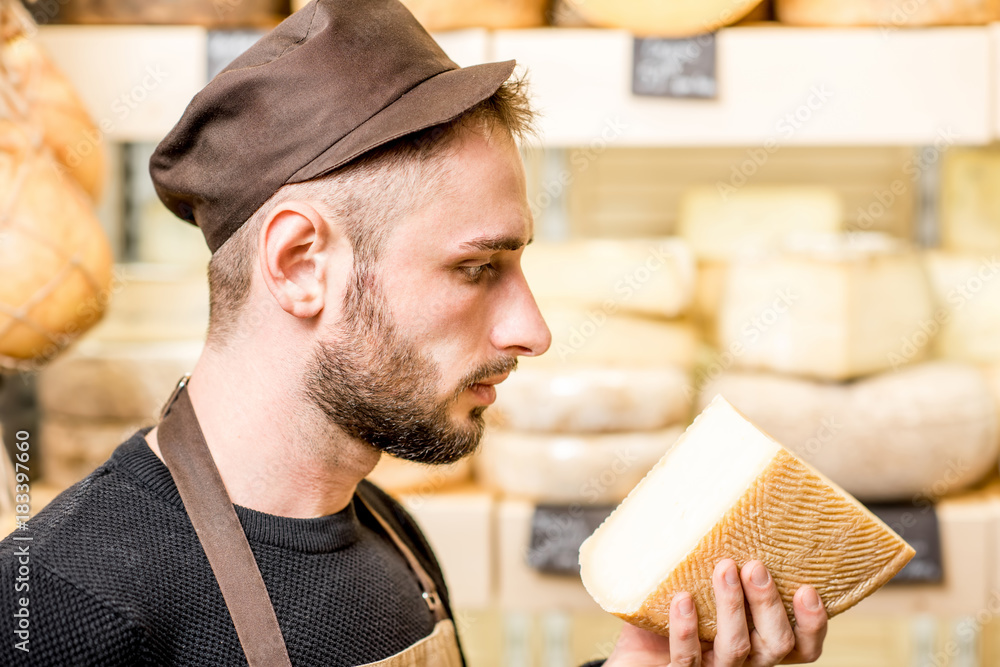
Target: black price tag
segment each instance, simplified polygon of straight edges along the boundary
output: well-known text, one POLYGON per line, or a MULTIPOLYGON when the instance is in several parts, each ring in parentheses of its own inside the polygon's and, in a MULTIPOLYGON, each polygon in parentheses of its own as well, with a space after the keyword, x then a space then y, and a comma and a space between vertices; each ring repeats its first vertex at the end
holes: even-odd
POLYGON ((678 39, 656 38, 634 38, 632 91, 634 95, 680 98, 714 99, 717 95, 716 56, 716 33, 706 33, 695 37, 678 39))
POLYGON ((535 509, 532 519, 527 563, 530 567, 549 574, 579 575, 579 549, 582 544, 600 525, 613 510, 615 506, 587 506, 539 505, 535 509))
MULTIPOLYGON (((589 506, 539 505, 535 509, 532 519, 527 562, 530 567, 548 574, 579 575, 578 553, 581 545, 600 525, 615 507, 609 505, 589 506)), ((943 567, 938 520, 933 505, 928 503, 918 506, 904 502, 904 504, 872 504, 867 507, 915 549, 917 555, 889 582, 893 584, 938 583, 943 582, 943 567)))
POLYGON ((918 505, 910 503, 888 504, 875 504, 867 505, 868 509, 882 520, 915 550, 916 554, 911 560, 889 583, 894 584, 909 584, 920 583, 931 584, 942 583, 944 578, 939 524, 934 506, 928 502, 918 505))

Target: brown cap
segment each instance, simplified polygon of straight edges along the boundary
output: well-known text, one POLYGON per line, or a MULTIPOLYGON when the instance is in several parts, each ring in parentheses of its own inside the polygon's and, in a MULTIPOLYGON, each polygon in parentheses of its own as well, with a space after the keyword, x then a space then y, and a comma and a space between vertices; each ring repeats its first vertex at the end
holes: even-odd
POLYGON ((150 174, 159 197, 176 216, 200 226, 213 253, 282 185, 316 179, 385 142, 452 120, 491 95, 512 75, 514 60, 459 68, 398 0, 315 0, 283 22, 241 55, 194 97, 177 124, 157 147, 150 160, 150 174))

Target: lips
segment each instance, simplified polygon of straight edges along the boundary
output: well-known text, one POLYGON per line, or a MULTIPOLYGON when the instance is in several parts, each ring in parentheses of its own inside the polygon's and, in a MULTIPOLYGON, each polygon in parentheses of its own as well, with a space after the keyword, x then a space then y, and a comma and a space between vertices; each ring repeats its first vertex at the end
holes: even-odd
POLYGON ((498 384, 506 379, 509 375, 509 371, 500 375, 492 376, 479 382, 469 386, 469 391, 482 401, 486 405, 492 404, 496 399, 496 391, 494 385, 498 384))

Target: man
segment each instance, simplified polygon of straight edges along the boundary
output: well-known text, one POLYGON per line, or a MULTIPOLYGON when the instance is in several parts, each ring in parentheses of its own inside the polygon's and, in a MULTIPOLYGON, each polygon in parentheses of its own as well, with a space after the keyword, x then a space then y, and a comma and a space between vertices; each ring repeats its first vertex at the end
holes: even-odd
MULTIPOLYGON (((531 119, 520 83, 510 80, 512 62, 458 69, 395 0, 318 0, 285 22, 242 56, 200 93, 153 156, 150 169, 161 199, 178 215, 200 226, 214 254, 210 264, 211 318, 206 347, 191 375, 167 402, 163 421, 126 441, 102 467, 63 494, 30 522, 30 623, 24 652, 10 633, 0 652, 3 664, 78 665, 302 665, 409 664, 458 665, 461 660, 443 576, 418 528, 398 504, 364 480, 383 452, 426 463, 448 463, 474 452, 483 430, 483 413, 518 358, 545 353, 551 338, 518 264, 534 233, 516 141, 531 119)), ((826 614, 811 588, 796 594, 794 630, 764 566, 723 561, 715 573, 719 635, 712 646, 701 647, 689 595, 674 598, 671 640, 626 626, 608 665, 770 665, 818 658, 826 628, 826 614)), ((13 586, 19 567, 17 533, 0 542, 0 573, 13 586)), ((16 608, 12 592, 0 604, 8 624, 16 608)))

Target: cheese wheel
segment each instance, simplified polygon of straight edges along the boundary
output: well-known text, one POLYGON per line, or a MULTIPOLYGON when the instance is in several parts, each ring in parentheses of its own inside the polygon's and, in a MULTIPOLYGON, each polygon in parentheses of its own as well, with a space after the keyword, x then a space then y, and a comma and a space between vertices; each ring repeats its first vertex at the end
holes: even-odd
POLYGON ((659 0, 574 0, 575 9, 588 22, 594 25, 627 30, 639 36, 686 37, 715 31, 719 28, 736 22, 745 16, 759 4, 761 0, 713 0, 670 2, 659 0))
POLYGON ((470 3, 459 0, 401 0, 428 31, 439 31, 478 27, 495 29, 539 27, 545 24, 545 11, 547 7, 547 0, 479 0, 470 3))
POLYGON ((157 419, 117 420, 94 420, 55 416, 43 416, 39 424, 39 445, 44 463, 43 475, 46 482, 65 488, 81 480, 107 460, 117 447, 142 427, 155 425, 157 419))
POLYGON ((936 334, 934 345, 936 354, 943 358, 988 364, 1000 362, 1000 262, 994 254, 980 255, 929 252, 924 256, 938 308, 926 328, 936 334))
POLYGON ((542 243, 534 244, 523 253, 521 265, 529 286, 537 299, 587 307, 599 307, 612 304, 622 311, 669 318, 684 315, 692 302, 695 279, 695 264, 687 244, 679 238, 662 237, 636 240, 581 240, 550 244, 542 243))
POLYGON ((619 313, 616 308, 584 308, 541 302, 539 307, 552 335, 552 342, 548 352, 538 357, 522 357, 519 362, 523 368, 541 366, 563 368, 585 365, 602 365, 632 367, 653 366, 677 366, 690 369, 695 360, 698 347, 697 329, 689 322, 636 316, 619 313))
POLYGON ((786 242, 783 249, 771 256, 741 259, 731 264, 718 326, 720 347, 731 354, 734 367, 774 371, 831 380, 843 380, 898 367, 925 358, 932 337, 926 330, 934 311, 929 282, 917 255, 879 233, 853 233, 842 235, 807 235, 786 242))
POLYGON ((37 389, 38 403, 44 413, 98 419, 158 419, 161 408, 182 376, 193 369, 204 347, 200 341, 174 341, 143 343, 110 343, 89 337, 43 370, 38 376, 37 389))
POLYGON ((842 199, 835 189, 815 186, 745 186, 741 188, 721 189, 713 186, 691 188, 683 194, 679 207, 678 234, 689 243, 698 260, 729 261, 744 255, 769 250, 789 235, 807 232, 836 232, 842 230, 845 216, 842 199))
POLYGON ((727 373, 707 385, 698 403, 703 407, 710 397, 720 393, 751 420, 855 496, 865 501, 911 501, 920 496, 936 498, 972 485, 995 468, 1000 451, 1000 431, 994 397, 982 372, 976 367, 947 362, 931 362, 845 384, 831 384, 768 374, 727 373))
POLYGON ((570 369, 555 369, 540 367, 523 368, 510 375, 497 389, 497 400, 490 410, 492 423, 511 430, 574 433, 605 432, 660 429, 688 419, 692 403, 693 393, 689 372, 675 366, 635 368, 589 366, 570 369))
POLYGON ((780 22, 802 26, 872 26, 887 27, 984 24, 1000 19, 1000 2, 993 0, 920 0, 902 3, 897 0, 776 0, 776 12, 780 22))
POLYGON ((668 637, 670 601, 675 594, 685 590, 692 595, 699 621, 698 636, 707 642, 715 639, 717 613, 712 583, 713 570, 719 561, 730 557, 741 567, 750 560, 761 560, 772 575, 790 620, 794 620, 792 600, 797 589, 804 584, 814 586, 831 617, 848 609, 886 583, 914 556, 914 550, 860 503, 766 435, 719 397, 715 399, 580 549, 581 576, 586 589, 602 608, 635 625, 668 637))
POLYGON ((33 143, 23 128, 0 118, 0 263, 5 277, 0 282, 0 366, 20 367, 47 362, 101 318, 107 304, 112 275, 112 255, 110 246, 86 196, 75 181, 63 175, 46 149, 33 143))
POLYGON ((952 252, 981 254, 1000 251, 1000 149, 981 147, 973 148, 954 146, 944 153, 941 168, 940 217, 941 248, 952 252))
POLYGON ((676 440, 683 427, 671 427, 657 431, 591 435, 544 434, 488 429, 475 463, 477 478, 486 485, 505 494, 541 502, 576 504, 594 504, 619 502, 676 440))
POLYGON ((472 473, 472 464, 469 458, 462 459, 452 464, 444 465, 431 465, 414 462, 383 454, 374 470, 368 475, 368 479, 390 494, 411 493, 434 493, 468 480, 472 473))

